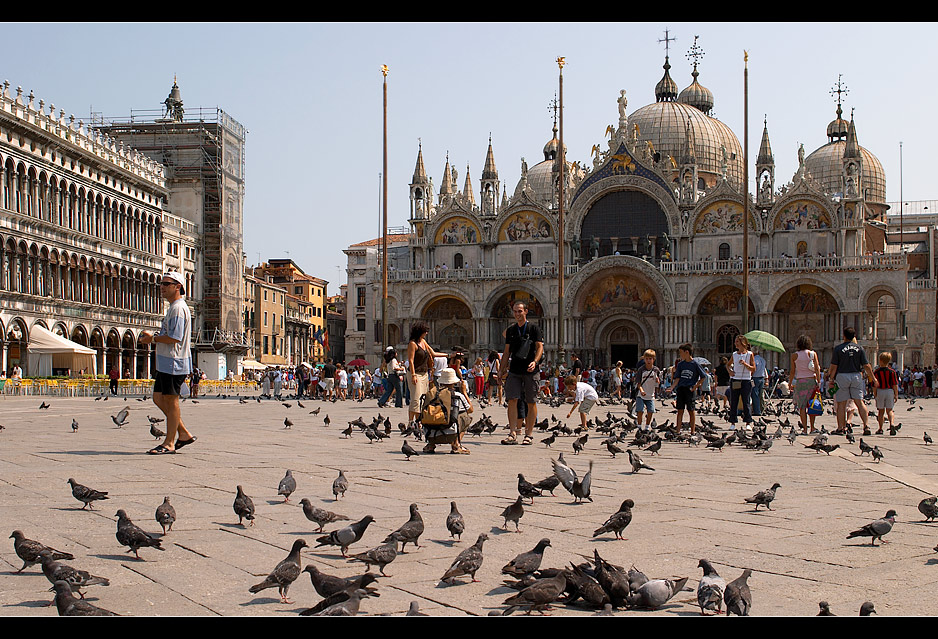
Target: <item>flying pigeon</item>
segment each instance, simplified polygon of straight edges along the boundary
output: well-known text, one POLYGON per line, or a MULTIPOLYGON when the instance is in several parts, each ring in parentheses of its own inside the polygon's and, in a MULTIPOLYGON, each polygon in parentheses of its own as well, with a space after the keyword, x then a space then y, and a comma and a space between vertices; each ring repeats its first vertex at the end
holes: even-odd
POLYGON ((751 576, 752 570, 747 568, 743 572, 738 578, 727 584, 724 593, 724 602, 726 605, 726 615, 735 614, 739 616, 749 616, 752 605, 752 599, 750 590, 748 584, 748 578, 751 576))
POLYGON ((764 505, 767 509, 772 510, 769 504, 775 499, 776 491, 781 485, 776 482, 771 488, 761 491, 760 491, 753 496, 744 500, 747 503, 755 504, 755 510, 758 510, 759 505, 764 505))
POLYGON ((395 531, 388 536, 383 544, 362 553, 357 554, 347 558, 351 561, 360 561, 366 564, 366 571, 369 571, 372 565, 377 565, 382 576, 391 576, 384 573, 384 568, 398 556, 397 545, 398 541, 403 541, 403 537, 400 533, 395 531))
POLYGON ((16 571, 18 573, 33 565, 41 563, 40 553, 45 550, 51 551, 52 560, 73 560, 74 556, 72 554, 56 550, 37 541, 26 538, 20 530, 14 530, 10 537, 14 539, 14 549, 18 557, 24 561, 24 565, 20 569, 16 571))
POLYGON ((700 559, 697 567, 703 568, 703 575, 699 582, 697 590, 697 600, 701 611, 701 615, 705 615, 707 610, 712 611, 716 610, 717 614, 721 614, 726 583, 723 579, 706 559, 700 559))
POLYGON ((129 414, 129 409, 125 406, 118 414, 117 416, 111 416, 112 421, 120 428, 127 423, 127 421, 129 414))
POLYGON ((116 516, 118 517, 116 537, 119 543, 129 548, 128 552, 133 551, 137 560, 142 560, 138 552, 140 548, 147 547, 153 547, 159 550, 164 550, 161 546, 161 540, 153 537, 134 524, 123 509, 117 511, 116 516))
POLYGON ((156 521, 162 526, 164 536, 168 531, 172 531, 172 526, 176 519, 176 513, 174 507, 170 504, 170 500, 168 496, 165 496, 162 504, 157 509, 155 515, 156 521))
POLYGON ((306 497, 300 500, 305 516, 311 521, 319 525, 319 529, 314 532, 322 532, 325 524, 343 520, 350 521, 349 517, 313 506, 306 497))
POLYGON ((107 492, 98 491, 77 483, 74 479, 71 478, 66 481, 72 486, 72 493, 75 498, 85 504, 82 509, 89 506, 92 511, 93 509, 92 503, 97 500, 101 500, 108 499, 107 492))
POLYGON ((334 481, 332 487, 332 491, 334 495, 334 499, 338 501, 339 495, 343 496, 347 490, 349 485, 348 481, 344 474, 344 471, 340 470, 338 477, 334 481))
POLYGON ((465 524, 463 516, 458 510, 455 501, 450 502, 451 509, 449 514, 446 519, 446 527, 452 537, 457 537, 461 542, 461 535, 465 529, 465 524))
POLYGON ((622 502, 618 511, 609 517, 603 525, 594 531, 592 537, 596 537, 604 533, 614 532, 617 540, 625 540, 621 535, 623 530, 629 525, 632 519, 631 508, 635 507, 632 499, 627 499, 622 502))
POLYGON ((85 598, 80 589, 93 585, 109 586, 109 579, 92 575, 86 571, 80 570, 59 562, 53 559, 53 550, 44 550, 39 553, 43 573, 53 586, 57 580, 63 580, 68 584, 73 592, 78 593, 80 597, 85 598))
POLYGON ((875 546, 876 538, 880 539, 883 543, 887 543, 882 537, 890 532, 895 522, 895 518, 897 514, 895 510, 889 509, 884 517, 868 524, 857 530, 850 533, 847 537, 847 539, 866 536, 871 538, 871 545, 875 546))
POLYGON ((450 567, 444 574, 441 579, 443 582, 452 583, 454 578, 463 575, 470 575, 472 582, 478 582, 475 575, 482 565, 483 559, 482 548, 484 543, 488 538, 487 533, 481 533, 478 537, 476 543, 472 546, 462 551, 456 558, 450 567))
POLYGON ((281 602, 287 604, 294 603, 287 599, 288 590, 294 581, 298 578, 302 571, 301 566, 301 549, 308 546, 306 541, 302 539, 296 539, 293 544, 291 551, 285 559, 278 563, 274 570, 269 574, 265 580, 249 588, 249 592, 256 593, 268 588, 277 587, 279 591, 281 602))
POLYGON ((387 542, 393 534, 398 533, 401 544, 400 553, 405 554, 404 548, 407 543, 411 543, 418 548, 420 547, 418 543, 419 537, 423 534, 425 527, 416 503, 412 503, 409 507, 410 519, 390 535, 383 541, 387 542))
POLYGON ((74 597, 69 583, 62 579, 54 581, 53 587, 48 590, 56 592, 54 603, 55 602, 59 616, 118 616, 117 614, 74 597))
POLYGON ((346 551, 350 545, 360 540, 370 523, 374 521, 373 517, 369 515, 359 521, 351 524, 341 529, 332 532, 327 535, 317 538, 317 548, 329 545, 336 546, 340 546, 343 557, 347 557, 346 551))
POLYGON ((522 578, 537 571, 540 567, 546 547, 552 546, 548 538, 542 538, 531 551, 525 552, 518 555, 502 568, 502 574, 510 575, 515 577, 522 578))
POLYGON ((589 461, 589 469, 581 482, 575 471, 564 463, 561 455, 557 460, 551 460, 555 475, 561 483, 575 498, 575 503, 587 499, 591 502, 593 501, 590 496, 591 476, 593 461, 589 461))
POLYGON ((285 498, 285 503, 289 502, 289 497, 296 489, 296 481, 292 475, 292 471, 288 469, 284 477, 280 482, 278 488, 278 495, 283 495, 285 498))
POLYGON ((250 525, 254 526, 254 517, 255 507, 251 498, 245 494, 240 484, 237 488, 237 494, 233 506, 234 511, 239 517, 239 525, 243 525, 243 520, 247 519, 251 522, 250 525))
POLYGON ((524 516, 523 501, 523 497, 519 495, 516 501, 504 509, 501 515, 504 519, 503 529, 508 530, 508 521, 513 521, 516 525, 516 532, 521 532, 519 526, 519 519, 524 516))

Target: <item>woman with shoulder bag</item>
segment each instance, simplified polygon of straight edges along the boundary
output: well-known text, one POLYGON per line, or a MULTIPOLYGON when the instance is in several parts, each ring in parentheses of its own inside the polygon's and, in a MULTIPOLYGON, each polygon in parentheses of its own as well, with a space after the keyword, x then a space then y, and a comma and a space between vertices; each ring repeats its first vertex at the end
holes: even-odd
POLYGON ((403 396, 401 388, 401 379, 404 369, 400 364, 397 358, 396 350, 392 347, 388 347, 384 355, 385 381, 385 385, 384 392, 378 402, 378 407, 383 408, 393 393, 395 396, 395 408, 402 408, 403 404, 403 396))
POLYGON ((756 368, 753 354, 749 347, 748 339, 742 335, 738 335, 735 340, 736 351, 732 356, 732 376, 730 380, 731 394, 728 420, 732 426, 730 430, 735 430, 737 406, 740 399, 742 400, 743 422, 750 425, 753 421, 750 404, 752 385, 752 374, 756 368))
POLYGON ((428 392, 430 373, 434 364, 434 357, 446 357, 446 353, 438 353, 432 349, 426 341, 426 337, 429 333, 429 327, 424 321, 419 321, 412 326, 407 353, 410 369, 406 377, 408 384, 411 399, 409 407, 409 421, 413 422, 419 416, 421 397, 428 392))
POLYGON ((797 341, 797 352, 792 354, 790 367, 794 382, 794 396, 795 404, 799 410, 803 434, 808 434, 808 418, 810 418, 810 425, 811 433, 815 431, 815 421, 816 415, 808 415, 808 404, 820 391, 820 382, 821 368, 815 351, 811 350, 812 344, 811 338, 806 335, 801 335, 797 341))

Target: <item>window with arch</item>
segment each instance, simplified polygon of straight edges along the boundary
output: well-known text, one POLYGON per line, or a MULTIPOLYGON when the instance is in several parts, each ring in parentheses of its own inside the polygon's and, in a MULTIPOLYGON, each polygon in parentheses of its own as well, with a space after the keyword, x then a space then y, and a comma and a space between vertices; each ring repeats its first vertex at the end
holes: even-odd
POLYGON ((454 269, 460 269, 464 268, 464 264, 463 255, 460 253, 455 253, 453 261, 454 265, 454 269))
POLYGON ((722 243, 719 247, 719 253, 718 260, 726 260, 730 259, 730 245, 727 243, 722 243))
POLYGON ((734 343, 736 338, 739 334, 739 330, 735 325, 729 324, 725 324, 718 329, 717 338, 718 351, 721 353, 730 353, 734 351, 735 347, 734 343))
POLYGON ((806 241, 799 241, 796 248, 797 253, 796 253, 799 258, 807 256, 808 249, 806 241))
POLYGON ((521 252, 521 265, 526 266, 531 264, 531 253, 528 249, 521 252))

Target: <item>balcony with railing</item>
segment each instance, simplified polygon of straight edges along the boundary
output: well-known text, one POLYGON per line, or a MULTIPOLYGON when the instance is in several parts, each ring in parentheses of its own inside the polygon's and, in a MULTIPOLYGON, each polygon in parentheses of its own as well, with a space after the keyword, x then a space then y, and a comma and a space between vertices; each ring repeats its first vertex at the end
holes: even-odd
MULTIPOLYGON (((457 281, 480 280, 522 280, 534 278, 552 278, 558 276, 558 268, 554 266, 528 266, 524 267, 496 267, 492 268, 430 269, 401 270, 389 271, 388 276, 389 281, 409 282, 418 281, 457 281)), ((565 270, 565 276, 574 276, 579 269, 580 265, 566 265, 565 270)))
MULTIPOLYGON (((806 257, 757 258, 749 258, 749 272, 794 272, 817 271, 874 270, 905 270, 907 258, 903 255, 865 255, 867 256, 825 257, 820 256, 806 257)), ((715 273, 741 273, 743 269, 743 258, 719 260, 707 259, 684 261, 660 262, 659 267, 663 274, 686 275, 709 275, 715 273)))

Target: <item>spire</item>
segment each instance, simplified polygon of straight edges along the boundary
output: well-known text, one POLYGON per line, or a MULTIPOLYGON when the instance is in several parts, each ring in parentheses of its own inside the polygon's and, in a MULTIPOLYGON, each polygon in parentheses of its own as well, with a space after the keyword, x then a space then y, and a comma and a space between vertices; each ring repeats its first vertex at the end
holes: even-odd
POLYGON ((665 71, 663 78, 656 86, 655 94, 656 96, 656 102, 667 101, 674 101, 678 95, 678 88, 676 84, 669 74, 670 65, 669 62, 669 45, 671 41, 675 41, 677 38, 670 38, 668 29, 665 30, 665 39, 659 39, 658 42, 665 42, 666 54, 665 63, 663 67, 665 71))
POLYGON ((853 114, 853 110, 851 110, 851 118, 848 129, 846 139, 846 145, 843 158, 859 158, 861 157, 853 114))
POLYGON ((448 151, 447 153, 443 179, 439 194, 441 197, 452 194, 452 173, 448 158, 448 151))
POLYGON ((498 180, 498 175, 495 164, 492 144, 491 135, 490 133, 488 149, 482 174, 482 180, 498 180))
POLYGON ((463 190, 463 194, 466 200, 470 207, 475 207, 475 200, 472 188, 471 180, 470 175, 470 170, 468 162, 467 163, 466 177, 463 190))
POLYGON ((418 148, 418 156, 412 181, 412 184, 427 184, 428 180, 424 164, 422 153, 422 142, 418 140, 419 147, 418 148))
POLYGON ((774 164, 774 157, 772 154, 767 126, 767 115, 764 121, 764 129, 760 148, 756 163, 759 164, 774 164))
POLYGON ((685 125, 685 138, 683 164, 688 165, 696 164, 696 146, 692 128, 689 119, 685 125))

